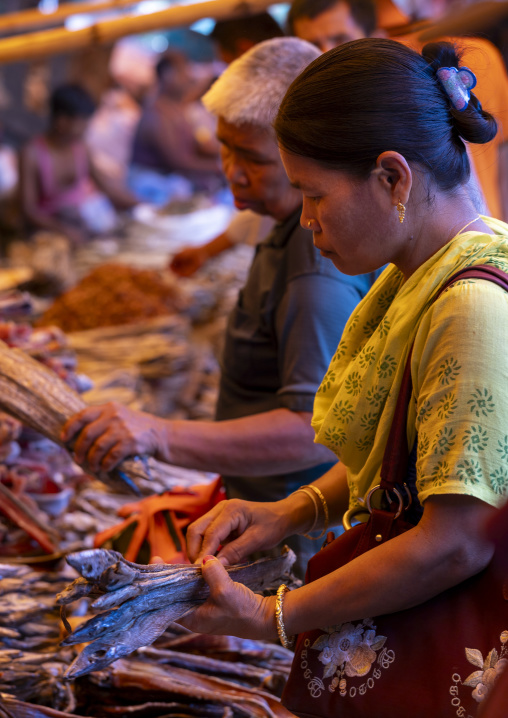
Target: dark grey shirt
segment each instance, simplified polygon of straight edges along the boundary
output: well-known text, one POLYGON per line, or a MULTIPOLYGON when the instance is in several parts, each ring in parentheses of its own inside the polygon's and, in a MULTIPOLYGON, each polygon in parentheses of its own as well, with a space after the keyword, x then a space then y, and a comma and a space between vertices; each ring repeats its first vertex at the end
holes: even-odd
MULTIPOLYGON (((323 258, 313 245, 311 232, 303 229, 299 223, 300 213, 299 209, 284 222, 276 226, 272 232, 257 248, 248 278, 229 319, 222 362, 222 372, 216 419, 221 420, 236 418, 269 411, 282 407, 299 412, 312 412, 315 395, 339 342, 345 323, 361 298, 367 293, 374 279, 373 275, 349 276, 341 274, 328 259, 323 258)), ((254 500, 276 500, 284 497, 296 488, 317 478, 330 468, 330 463, 293 473, 266 477, 224 477, 229 496, 254 500)))

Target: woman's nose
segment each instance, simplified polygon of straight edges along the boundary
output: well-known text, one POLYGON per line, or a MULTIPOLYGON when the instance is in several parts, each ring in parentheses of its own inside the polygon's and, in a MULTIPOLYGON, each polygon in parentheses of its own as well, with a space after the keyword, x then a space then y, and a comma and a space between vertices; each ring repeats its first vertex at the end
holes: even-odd
POLYGON ((300 223, 303 228, 315 232, 319 232, 320 228, 319 224, 315 217, 308 210, 306 206, 305 198, 304 198, 300 220, 300 223))

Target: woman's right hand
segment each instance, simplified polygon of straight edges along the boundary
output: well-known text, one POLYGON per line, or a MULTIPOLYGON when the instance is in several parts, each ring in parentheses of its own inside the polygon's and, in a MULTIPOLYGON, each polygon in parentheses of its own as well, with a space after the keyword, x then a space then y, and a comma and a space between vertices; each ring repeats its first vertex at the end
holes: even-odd
POLYGON ((215 555, 220 547, 217 557, 225 566, 241 563, 253 552, 270 549, 278 545, 288 536, 301 530, 305 531, 312 522, 314 509, 308 498, 302 493, 289 495, 286 499, 276 502, 253 502, 236 499, 221 502, 191 525, 187 532, 187 549, 190 560, 196 562, 206 555, 215 555))

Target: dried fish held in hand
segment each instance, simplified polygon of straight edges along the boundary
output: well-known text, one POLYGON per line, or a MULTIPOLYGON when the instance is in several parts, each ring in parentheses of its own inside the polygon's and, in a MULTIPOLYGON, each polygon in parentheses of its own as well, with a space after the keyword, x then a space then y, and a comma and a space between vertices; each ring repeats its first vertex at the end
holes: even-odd
MULTIPOLYGON (((192 610, 209 596, 209 589, 201 574, 201 567, 193 565, 165 565, 143 566, 126 561, 121 554, 110 550, 97 549, 78 552, 68 555, 67 560, 91 585, 91 595, 102 594, 93 604, 93 608, 108 608, 81 625, 63 641, 64 645, 90 642, 70 666, 65 677, 74 678, 105 667, 117 659, 153 642, 171 623, 192 610)), ((279 557, 261 559, 253 563, 226 567, 232 579, 244 584, 254 592, 276 588, 281 582, 291 580, 290 571, 295 559, 294 553, 288 549, 279 557)), ((79 579, 56 598, 61 606, 85 593, 83 579, 79 579)))
MULTIPOLYGON (((0 408, 20 421, 58 444, 62 445, 60 436, 64 423, 72 416, 86 407, 85 401, 52 371, 20 350, 7 347, 4 343, 0 341, 0 408)), ((121 484, 133 493, 141 494, 136 485, 137 479, 150 480, 152 471, 156 477, 158 463, 153 459, 147 461, 135 457, 124 461, 110 474, 101 473, 97 477, 106 483, 121 484)), ((84 466, 85 471, 89 472, 88 467, 84 466)))

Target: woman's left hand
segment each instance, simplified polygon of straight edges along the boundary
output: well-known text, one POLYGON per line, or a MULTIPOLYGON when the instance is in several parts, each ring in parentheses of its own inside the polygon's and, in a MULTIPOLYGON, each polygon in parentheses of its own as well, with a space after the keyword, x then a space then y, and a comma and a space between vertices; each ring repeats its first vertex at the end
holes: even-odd
POLYGON ((238 637, 262 640, 277 639, 275 615, 275 596, 263 597, 254 593, 244 585, 233 581, 220 561, 212 556, 204 556, 202 563, 202 575, 210 589, 210 596, 206 602, 178 621, 184 627, 195 632, 222 635, 233 635, 238 637))

